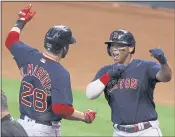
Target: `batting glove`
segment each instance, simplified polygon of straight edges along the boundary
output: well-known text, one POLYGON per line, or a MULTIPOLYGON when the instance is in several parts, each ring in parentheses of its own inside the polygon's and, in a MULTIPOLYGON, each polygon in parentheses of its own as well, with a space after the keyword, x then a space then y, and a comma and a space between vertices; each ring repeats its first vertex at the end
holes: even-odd
POLYGON ((152 48, 154 49, 150 49, 149 52, 151 53, 151 57, 152 56, 158 60, 160 64, 166 64, 167 63, 167 59, 164 54, 163 50, 159 48, 152 48))
POLYGON ((88 109, 85 111, 84 112, 85 121, 84 122, 89 124, 93 122, 95 118, 96 114, 96 112, 92 110, 88 109))
POLYGON ((124 70, 126 66, 126 65, 118 63, 112 65, 110 71, 109 69, 108 73, 111 78, 114 77, 119 77, 124 70))
POLYGON ((16 27, 17 27, 22 30, 26 23, 30 21, 32 19, 36 12, 35 11, 31 12, 30 9, 31 11, 32 4, 29 4, 29 6, 25 8, 24 8, 20 11, 18 15, 18 19, 15 25, 13 26, 16 27))

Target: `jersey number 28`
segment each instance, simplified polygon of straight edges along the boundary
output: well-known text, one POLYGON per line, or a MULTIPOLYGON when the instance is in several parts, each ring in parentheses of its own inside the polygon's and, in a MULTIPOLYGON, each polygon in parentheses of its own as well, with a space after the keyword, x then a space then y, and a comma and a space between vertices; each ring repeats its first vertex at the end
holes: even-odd
POLYGON ((37 111, 40 112, 44 112, 47 108, 47 95, 44 91, 37 88, 33 88, 33 85, 29 83, 28 83, 25 81, 22 82, 23 88, 24 90, 25 86, 28 90, 27 91, 23 91, 21 94, 21 103, 29 107, 32 107, 33 104, 33 108, 37 111), (30 97, 31 95, 33 98, 33 102, 31 102, 25 99, 26 97, 30 97), (40 107, 36 104, 40 103, 41 105, 41 107, 40 107))

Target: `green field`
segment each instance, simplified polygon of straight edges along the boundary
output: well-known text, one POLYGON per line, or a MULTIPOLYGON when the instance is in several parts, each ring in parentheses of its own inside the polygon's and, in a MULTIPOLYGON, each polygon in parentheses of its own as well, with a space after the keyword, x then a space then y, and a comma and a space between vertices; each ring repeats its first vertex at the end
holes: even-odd
MULTIPOLYGON (((83 111, 88 108, 92 109, 96 111, 97 111, 97 117, 93 124, 86 124, 81 122, 69 121, 63 120, 62 123, 61 132, 62 130, 62 136, 112 136, 113 133, 112 124, 110 120, 110 110, 103 96, 96 100, 91 101, 87 99, 84 93, 79 91, 75 91, 73 92, 74 98, 74 106, 79 110, 83 111)), ((175 116, 174 107, 170 107, 166 106, 156 105, 156 108, 159 115, 159 120, 161 129, 164 136, 175 136, 174 125, 175 121, 174 116, 175 116)), ((19 117, 18 102, 19 81, 17 80, 11 80, 3 79, 2 82, 2 88, 5 92, 8 98, 9 110, 13 117, 16 119, 19 117)))

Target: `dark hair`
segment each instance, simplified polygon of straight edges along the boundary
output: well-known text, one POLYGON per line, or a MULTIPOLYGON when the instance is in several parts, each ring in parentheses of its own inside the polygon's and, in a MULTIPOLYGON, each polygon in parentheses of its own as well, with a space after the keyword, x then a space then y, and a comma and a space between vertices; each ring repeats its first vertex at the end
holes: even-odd
POLYGON ((1 111, 4 112, 2 111, 7 111, 8 109, 7 98, 4 92, 1 90, 1 111))

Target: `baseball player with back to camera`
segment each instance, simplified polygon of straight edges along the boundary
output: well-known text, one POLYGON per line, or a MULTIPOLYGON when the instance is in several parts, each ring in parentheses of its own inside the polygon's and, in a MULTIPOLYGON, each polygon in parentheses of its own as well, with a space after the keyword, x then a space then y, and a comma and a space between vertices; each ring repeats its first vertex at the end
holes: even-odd
POLYGON ((95 77, 92 82, 87 85, 86 90, 86 96, 90 99, 95 99, 99 97, 104 90, 105 97, 111 109, 111 119, 113 123, 114 131, 113 136, 163 136, 159 127, 158 115, 155 109, 155 105, 153 100, 154 96, 154 90, 157 82, 167 82, 171 80, 171 69, 168 64, 167 59, 162 49, 158 48, 154 48, 149 51, 154 58, 158 60, 159 64, 153 61, 149 60, 134 59, 133 55, 135 52, 136 41, 132 33, 126 30, 118 29, 111 33, 109 41, 104 43, 107 44, 107 51, 114 61, 114 64, 110 65, 106 65, 101 68, 97 73, 95 77))
POLYGON ((30 11, 31 7, 31 3, 29 6, 25 8, 20 11, 16 23, 7 36, 5 45, 9 50, 13 56, 20 70, 22 78, 19 97, 20 109, 20 118, 18 121, 25 129, 29 136, 60 136, 60 123, 61 119, 66 119, 71 120, 82 121, 86 123, 91 123, 94 121, 96 112, 89 109, 83 112, 80 112, 73 107, 73 101, 71 85, 70 77, 70 73, 59 63, 61 59, 65 57, 68 52, 69 48, 69 44, 73 44, 77 41, 72 36, 72 31, 68 27, 60 25, 61 26, 55 26, 49 29, 45 36, 44 42, 44 46, 46 50, 44 53, 40 53, 37 49, 35 49, 30 46, 25 44, 19 40, 20 33, 23 28, 25 24, 29 22, 35 14, 35 12, 30 11))

